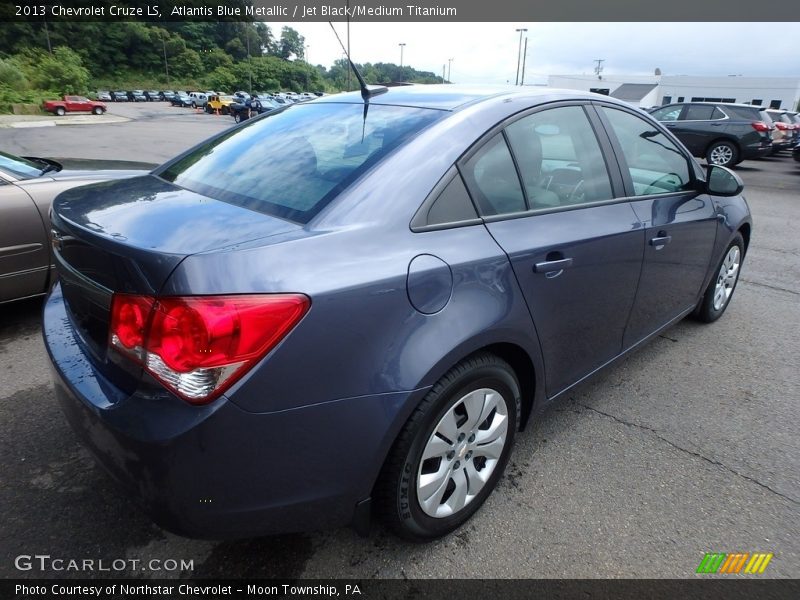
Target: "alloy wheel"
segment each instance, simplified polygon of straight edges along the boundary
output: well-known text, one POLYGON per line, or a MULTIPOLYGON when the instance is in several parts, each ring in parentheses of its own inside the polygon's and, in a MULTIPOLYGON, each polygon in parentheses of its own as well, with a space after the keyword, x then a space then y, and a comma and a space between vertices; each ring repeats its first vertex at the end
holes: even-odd
POLYGON ((726 165, 733 160, 733 151, 728 145, 720 145, 713 148, 710 153, 710 163, 717 165, 726 165))
POLYGON ((740 265, 741 252, 738 246, 734 245, 729 250, 720 267, 715 288, 713 300, 713 308, 717 311, 721 310, 725 305, 733 292, 736 283, 740 265))

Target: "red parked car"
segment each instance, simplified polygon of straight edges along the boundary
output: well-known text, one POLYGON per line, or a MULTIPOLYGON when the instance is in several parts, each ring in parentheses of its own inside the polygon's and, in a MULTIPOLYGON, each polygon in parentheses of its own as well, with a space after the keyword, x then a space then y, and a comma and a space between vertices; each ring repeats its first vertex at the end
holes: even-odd
POLYGON ((83 96, 65 95, 62 100, 50 101, 43 102, 43 109, 48 112, 51 112, 61 117, 68 112, 90 112, 97 115, 103 114, 107 110, 106 103, 90 100, 83 96))

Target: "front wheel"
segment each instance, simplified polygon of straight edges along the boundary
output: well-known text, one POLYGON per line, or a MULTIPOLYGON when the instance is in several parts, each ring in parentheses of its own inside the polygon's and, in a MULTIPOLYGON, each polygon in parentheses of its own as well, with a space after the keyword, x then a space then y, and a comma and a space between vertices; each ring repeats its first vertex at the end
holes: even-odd
POLYGON ((57 116, 64 116, 66 111, 65 110, 63 107, 57 107, 55 112, 57 116))
POLYGON ((726 141, 716 141, 707 149, 706 158, 708 163, 714 165, 728 167, 732 166, 738 163, 738 150, 734 144, 726 141))
POLYGON ((520 416, 520 390, 514 371, 505 361, 490 353, 480 353, 456 365, 435 385, 412 414, 398 438, 385 464, 376 488, 376 507, 390 528, 402 537, 415 541, 426 541, 448 534, 462 525, 477 511, 495 487, 504 470, 509 458, 520 416))
POLYGON ((744 243, 741 234, 737 233, 725 252, 717 270, 716 275, 709 284, 695 312, 696 318, 703 322, 709 323, 718 319, 724 312, 730 302, 737 283, 744 253, 744 243))

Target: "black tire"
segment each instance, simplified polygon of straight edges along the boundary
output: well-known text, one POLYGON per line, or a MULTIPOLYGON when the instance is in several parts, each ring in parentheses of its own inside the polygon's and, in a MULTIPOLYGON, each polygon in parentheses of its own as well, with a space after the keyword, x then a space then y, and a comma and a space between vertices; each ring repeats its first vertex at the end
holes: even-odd
POLYGON ((739 151, 734 143, 722 140, 717 140, 710 145, 706 152, 706 159, 708 163, 720 166, 729 167, 739 163, 739 151))
POLYGON ((96 115, 100 115, 104 112, 102 108, 100 107, 94 107, 92 112, 96 115))
MULTIPOLYGON (((392 531, 406 539, 419 542, 431 540, 446 535, 461 526, 476 512, 495 487, 501 477, 509 458, 520 416, 520 388, 514 371, 505 361, 490 353, 482 352, 462 361, 445 374, 428 393, 410 417, 395 442, 382 470, 374 494, 376 511, 392 531), (506 431, 496 439, 505 439, 500 455, 483 487, 463 507, 446 516, 432 516, 423 509, 417 493, 418 477, 427 461, 439 461, 434 464, 434 469, 444 469, 447 474, 440 478, 446 491, 436 502, 443 508, 447 499, 455 495, 455 479, 450 475, 458 473, 470 488, 467 461, 471 459, 472 452, 466 452, 466 443, 475 440, 474 434, 467 438, 461 433, 446 456, 422 460, 424 451, 444 416, 462 409, 464 419, 458 427, 467 427, 469 413, 462 401, 470 393, 487 387, 500 395, 500 400, 507 416, 506 431), (460 461, 464 461, 465 468, 460 468, 460 461)), ((491 419, 503 418, 495 408, 483 422, 475 424, 473 430, 478 433, 491 419)), ((477 451, 471 467, 478 472, 487 466, 486 459, 479 456, 477 451)))
POLYGON ((708 323, 716 321, 725 311, 729 304, 738 281, 744 256, 744 243, 742 235, 737 232, 723 254, 721 260, 717 264, 712 278, 692 316, 701 322, 708 323), (735 274, 732 279, 728 276, 729 287, 724 281, 723 266, 729 258, 729 255, 734 247, 738 249, 738 264, 735 274), (715 298, 718 284, 724 285, 729 291, 721 302, 717 302, 715 298))
POLYGON ((196 103, 193 100, 191 103, 191 108, 196 109, 197 107, 196 103))
POLYGON ((242 119, 241 113, 237 112, 234 115, 234 119, 235 123, 239 123, 243 120, 242 119))
POLYGON ((66 112, 64 107, 57 107, 55 111, 55 114, 58 116, 64 116, 66 112))

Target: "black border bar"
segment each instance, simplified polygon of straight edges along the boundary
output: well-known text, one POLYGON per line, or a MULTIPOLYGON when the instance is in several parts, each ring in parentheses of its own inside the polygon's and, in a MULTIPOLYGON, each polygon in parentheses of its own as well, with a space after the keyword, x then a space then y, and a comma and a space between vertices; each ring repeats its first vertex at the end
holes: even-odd
POLYGON ((800 21, 800 3, 781 0, 671 0, 667 2, 647 2, 639 0, 321 0, 5 0, 0 5, 0 21, 144 21, 153 22, 176 21, 280 21, 309 22, 344 21, 349 17, 351 21, 398 22, 504 22, 514 21, 537 22, 743 22, 800 21))

